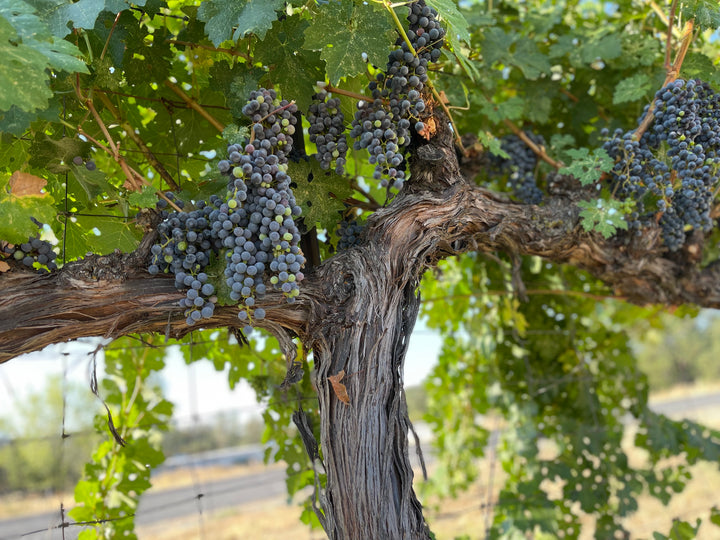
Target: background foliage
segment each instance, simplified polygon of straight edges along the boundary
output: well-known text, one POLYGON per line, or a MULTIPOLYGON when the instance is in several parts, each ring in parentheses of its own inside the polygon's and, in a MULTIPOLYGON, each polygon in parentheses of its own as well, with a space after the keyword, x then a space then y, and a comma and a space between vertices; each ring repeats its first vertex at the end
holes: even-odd
MULTIPOLYGON (((187 201, 208 197, 224 185, 214 166, 228 142, 237 141, 242 126, 234 124, 249 90, 271 85, 306 111, 319 80, 349 91, 363 92, 369 63, 383 66, 396 34, 387 2, 322 1, 182 0, 9 0, 0 7, 0 239, 21 243, 38 230, 29 217, 45 222, 43 236, 52 239, 63 263, 92 252, 133 251, 143 234, 133 219, 140 209, 154 206, 159 191, 171 190, 187 201), (45 180, 39 189, 16 191, 18 172, 45 180)), ((492 537, 518 539, 529 532, 573 539, 580 535, 580 516, 593 515, 597 538, 624 534, 621 519, 636 510, 638 495, 646 492, 665 502, 686 484, 691 463, 720 458, 720 434, 689 422, 675 423, 647 409, 647 371, 651 381, 717 376, 716 345, 706 341, 718 322, 683 308, 671 315, 606 300, 612 293, 586 274, 537 260, 470 254, 441 264, 423 279, 424 317, 445 336, 442 354, 429 380, 426 419, 435 429, 438 470, 423 490, 451 496, 470 484, 476 473, 475 464, 492 443, 492 431, 478 417, 493 414, 509 427, 495 444, 507 477, 494 518, 492 537), (648 454, 646 464, 630 464, 620 442, 628 437, 648 454), (667 327, 687 329, 693 339, 665 332, 667 327), (634 350, 628 339, 641 333, 648 338, 634 350), (527 297, 517 293, 520 277, 527 297), (688 354, 699 359, 688 367, 688 354)), ((520 127, 544 135, 547 153, 582 179, 607 167, 598 153, 601 128, 630 128, 665 78, 666 37, 695 16, 696 34, 680 74, 704 79, 720 89, 719 7, 710 0, 693 0, 679 4, 674 26, 668 31, 668 6, 653 2, 619 1, 498 2, 431 0, 448 28, 449 43, 432 85, 448 98, 458 134, 475 134, 488 150, 498 150, 500 137, 520 127)), ((172 409, 151 380, 163 363, 162 354, 150 347, 129 355, 106 350, 107 376, 97 388, 114 419, 117 433, 98 445, 76 489, 76 520, 109 519, 133 512, 140 494, 149 486, 147 467, 161 463, 160 431, 166 428, 172 409)), ((261 400, 271 404, 264 417, 268 458, 287 461, 290 495, 314 481, 304 450, 289 418, 299 402, 312 418, 315 409, 308 369, 293 398, 276 389, 286 370, 273 338, 257 337, 245 348, 217 332, 195 332, 192 339, 208 343, 185 359, 188 363, 207 358, 220 370, 230 365, 229 385, 248 379, 261 400)), ((319 226, 328 256, 344 199, 355 198, 358 214, 390 194, 365 182, 373 172, 360 151, 348 155, 347 178, 321 172, 313 160, 290 168, 307 227, 319 226)), ((84 539, 132 529, 132 520, 112 521, 82 533, 84 539)), ((588 227, 610 237, 624 222, 603 229, 606 214, 588 213, 588 227)), ((506 190, 506 179, 481 173, 477 181, 496 190, 506 190)), ((684 523, 671 534, 671 538, 691 538, 697 525, 684 523)), ((540 187, 551 166, 541 161, 536 171, 540 187)), ((354 111, 354 100, 342 95, 346 118, 354 111)), ((98 427, 108 425, 105 413, 95 420, 98 427)), ((316 522, 308 510, 303 519, 316 522)))

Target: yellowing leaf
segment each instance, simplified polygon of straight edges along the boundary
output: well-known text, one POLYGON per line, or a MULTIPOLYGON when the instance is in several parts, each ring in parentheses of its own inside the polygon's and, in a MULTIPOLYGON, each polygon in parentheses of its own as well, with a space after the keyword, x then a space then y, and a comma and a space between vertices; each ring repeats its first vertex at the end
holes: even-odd
POLYGON ((48 182, 44 179, 31 174, 18 171, 15 171, 11 176, 8 184, 10 193, 17 197, 33 196, 33 195, 42 197, 44 194, 42 190, 48 182))

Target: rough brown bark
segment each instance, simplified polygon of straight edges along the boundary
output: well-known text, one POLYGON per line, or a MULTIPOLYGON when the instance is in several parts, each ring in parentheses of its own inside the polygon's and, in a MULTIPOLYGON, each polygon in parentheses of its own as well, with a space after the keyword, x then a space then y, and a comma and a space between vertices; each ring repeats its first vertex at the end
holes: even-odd
MULTIPOLYGON (((370 218, 365 244, 335 256, 307 274, 296 304, 288 305, 280 294, 271 294, 261 303, 267 312, 265 326, 280 337, 290 358, 293 354, 288 336, 297 335, 314 350, 321 417, 321 444, 328 483, 320 499, 324 524, 330 538, 429 538, 420 505, 412 490, 412 474, 407 453, 408 424, 400 374, 419 303, 416 289, 422 272, 442 258, 467 251, 500 251, 514 255, 533 255, 582 268, 611 286, 615 294, 635 303, 692 304, 720 308, 720 263, 700 268, 691 261, 701 239, 685 252, 669 258, 659 246, 657 229, 631 240, 606 239, 584 232, 579 224, 576 191, 550 197, 542 206, 521 205, 471 184, 461 175, 448 130, 443 130, 429 143, 418 148, 413 163, 413 179, 390 206, 379 210, 370 218), (343 372, 350 403, 343 403, 334 391, 328 378, 343 372)), ((168 277, 152 277, 143 269, 152 237, 148 236, 136 253, 91 257, 65 266, 60 272, 39 276, 17 270, 0 275, 0 363, 25 352, 41 349, 49 344, 85 336, 118 337, 129 333, 156 332, 177 338, 193 329, 186 326, 177 301, 182 297, 168 277)), ((205 327, 232 327, 237 325, 236 308, 221 308, 205 327)))

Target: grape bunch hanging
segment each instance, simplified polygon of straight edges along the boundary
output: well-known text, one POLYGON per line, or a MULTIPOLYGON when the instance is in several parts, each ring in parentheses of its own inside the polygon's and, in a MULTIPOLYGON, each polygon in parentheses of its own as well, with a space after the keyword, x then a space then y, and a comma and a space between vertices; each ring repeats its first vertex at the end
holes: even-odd
POLYGON ((395 49, 390 53, 386 71, 377 73, 376 80, 370 83, 371 99, 359 101, 353 122, 350 135, 358 140, 353 144, 355 149, 367 149, 370 155, 369 162, 375 165, 374 177, 384 187, 390 184, 399 189, 406 177, 404 150, 411 141, 411 128, 418 132, 424 131, 426 125, 420 120, 427 106, 422 96, 428 77, 429 63, 439 60, 444 42, 445 31, 437 19, 437 12, 422 0, 409 4, 408 27, 407 35, 412 49, 404 39, 398 38, 395 49))
POLYGON ((720 181, 720 96, 702 81, 678 79, 658 91, 654 99, 653 122, 638 142, 631 132, 615 131, 612 137, 608 137, 603 147, 615 161, 609 180, 616 197, 635 199, 637 209, 630 217, 630 227, 640 233, 642 224, 658 218, 665 244, 670 251, 676 251, 685 243, 688 232, 695 230, 707 231, 712 228, 711 207, 714 193, 720 181))
MULTIPOLYGON (((10 257, 27 267, 35 269, 43 273, 57 269, 57 265, 55 261, 57 256, 51 243, 40 238, 39 233, 34 236, 29 238, 27 242, 15 245, 9 244, 3 244, 0 249, 5 256, 10 257)), ((41 223, 34 219, 32 220, 38 227, 42 227, 41 223)))
POLYGON ((300 233, 293 219, 301 214, 290 186, 291 179, 287 173, 288 155, 292 148, 297 108, 294 103, 279 100, 274 90, 261 89, 252 93, 242 112, 251 122, 250 135, 241 143, 228 146, 228 157, 218 162, 218 169, 228 180, 225 198, 212 196, 208 205, 201 200, 192 212, 170 212, 158 228, 162 241, 152 247, 151 273, 174 272, 177 288, 186 289, 186 297, 179 302, 185 310, 187 324, 192 325, 212 316, 217 298, 215 287, 204 270, 214 258, 221 257, 224 262, 222 282, 231 300, 240 304, 238 318, 246 324, 245 330, 250 331, 252 321, 265 318, 265 310, 254 305, 272 288, 281 291, 290 303, 295 302, 303 276, 304 257, 299 247, 300 233))
MULTIPOLYGON (((536 169, 538 162, 538 158, 535 152, 518 136, 514 134, 508 134, 501 139, 501 148, 509 157, 491 156, 492 173, 506 177, 508 186, 520 201, 530 204, 538 204, 542 201, 543 193, 536 183, 536 169)), ((532 142, 541 147, 545 145, 545 139, 540 135, 526 131, 525 134, 532 142)))

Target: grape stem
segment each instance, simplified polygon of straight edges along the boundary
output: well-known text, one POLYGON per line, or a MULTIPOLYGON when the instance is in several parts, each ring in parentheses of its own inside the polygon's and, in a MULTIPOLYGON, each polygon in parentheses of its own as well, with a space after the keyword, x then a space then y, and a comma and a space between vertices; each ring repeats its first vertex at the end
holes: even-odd
POLYGON ((120 17, 123 11, 119 11, 116 16, 107 38, 100 56, 100 61, 104 58, 108 48, 110 40, 117 25, 120 17))
POLYGON ((403 26, 394 10, 392 3, 387 0, 383 0, 383 4, 390 14, 395 24, 397 30, 400 35, 407 45, 410 51, 413 55, 417 57, 417 53, 414 48, 410 40, 405 31, 403 26))
POLYGON ((367 101, 373 98, 369 98, 368 96, 345 90, 335 87, 327 83, 323 88, 327 93, 333 93, 350 97, 359 101, 367 101))
POLYGON ((675 14, 677 6, 677 0, 673 0, 670 10, 667 22, 668 29, 666 42, 665 59, 664 66, 667 72, 671 67, 672 38, 673 36, 672 31, 674 24, 675 14))
POLYGON ((564 163, 555 160, 548 156, 543 147, 540 146, 535 143, 528 137, 526 133, 516 126, 513 122, 506 118, 503 121, 508 128, 517 136, 541 159, 556 169, 564 167, 564 163))
MULTIPOLYGON (((287 104, 272 111, 258 121, 253 124, 260 124, 271 116, 288 108, 295 104, 294 100, 287 103, 287 104)), ((255 134, 254 130, 251 130, 251 134, 250 136, 249 143, 252 144, 255 138, 255 134)))
POLYGON ((353 179, 350 184, 353 189, 359 192, 368 199, 369 203, 373 205, 378 208, 381 208, 382 206, 373 196, 370 192, 365 190, 359 185, 355 179, 353 179))
MULTIPOLYGON (((666 78, 662 87, 666 86, 674 81, 678 78, 682 65, 690 44, 692 42, 694 30, 694 20, 692 19, 686 22, 682 35, 682 42, 672 65, 666 67, 667 71, 666 78)), ((635 131, 633 138, 638 141, 650 126, 654 119, 654 115, 655 101, 653 100, 642 122, 635 131)))
POLYGON ((211 115, 196 101, 183 92, 177 85, 166 79, 163 83, 184 101, 188 105, 197 112, 219 131, 221 134, 226 127, 211 115))

